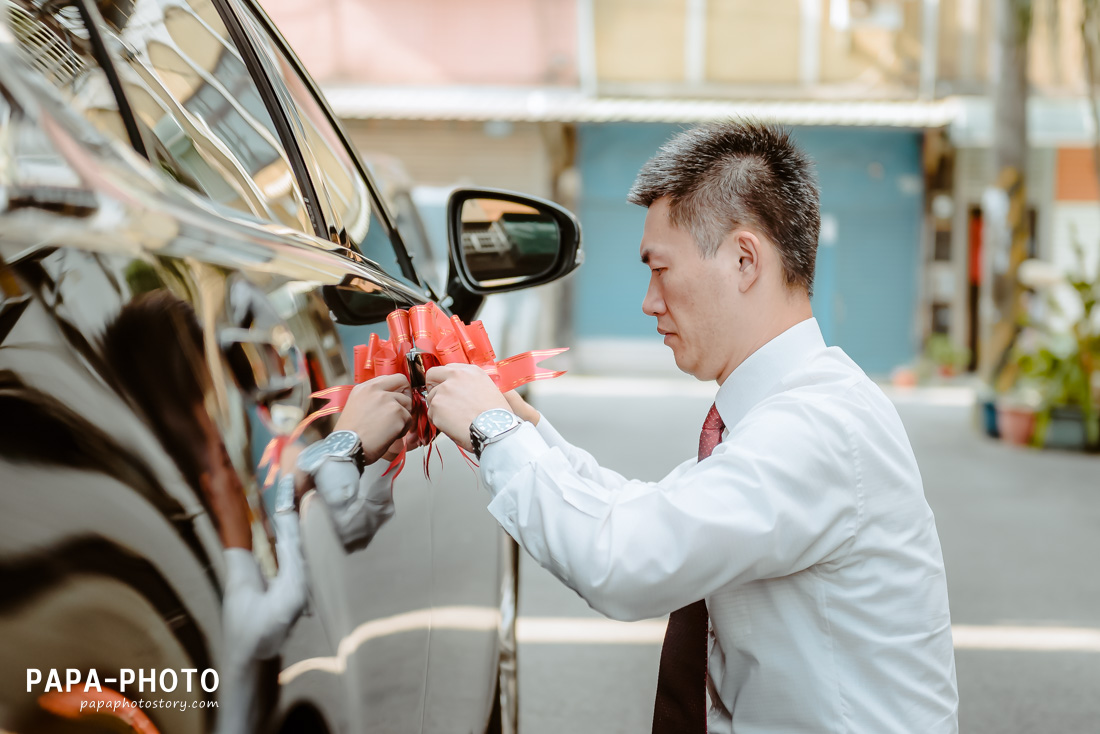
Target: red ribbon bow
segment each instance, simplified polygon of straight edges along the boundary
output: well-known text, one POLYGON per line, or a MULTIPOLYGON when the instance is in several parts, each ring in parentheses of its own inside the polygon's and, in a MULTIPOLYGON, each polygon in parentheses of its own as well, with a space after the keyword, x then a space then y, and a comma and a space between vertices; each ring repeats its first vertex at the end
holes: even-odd
MULTIPOLYGON (((482 321, 466 324, 457 316, 448 317, 433 303, 393 311, 386 317, 391 339, 382 339, 372 332, 368 344, 354 347, 354 382, 358 384, 379 376, 401 373, 409 377, 408 354, 414 348, 435 358, 439 364, 469 363, 481 367, 503 393, 536 380, 555 378, 565 373, 538 367, 540 360, 565 352, 566 348, 530 351, 497 361, 482 321)), ((298 439, 309 424, 322 417, 343 411, 354 385, 342 385, 315 392, 311 397, 326 400, 325 405, 305 418, 290 436, 273 438, 266 448, 260 466, 270 466, 264 486, 270 486, 279 470, 279 458, 284 447, 298 439)), ((429 445, 438 433, 428 419, 423 394, 413 390, 414 429, 421 445, 429 445)), ((403 468, 406 453, 404 447, 385 472, 395 478, 403 468)))

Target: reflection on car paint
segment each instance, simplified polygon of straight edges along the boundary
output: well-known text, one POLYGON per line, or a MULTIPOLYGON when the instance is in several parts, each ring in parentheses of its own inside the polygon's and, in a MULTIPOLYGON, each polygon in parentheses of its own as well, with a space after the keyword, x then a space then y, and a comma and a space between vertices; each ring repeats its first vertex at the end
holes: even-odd
MULTIPOLYGON (((334 291, 369 298, 365 313, 422 303, 424 296, 396 266, 387 227, 376 216, 366 179, 332 183, 327 202, 365 258, 317 238, 278 137, 245 85, 227 80, 244 67, 211 0, 101 5, 106 44, 155 169, 139 160, 76 6, 8 0, 21 10, 22 31, 0 38, 0 157, 18 165, 0 168, 0 517, 0 726, 11 732, 88 731, 89 720, 63 720, 27 689, 27 669, 79 669, 118 679, 122 669, 215 670, 223 681, 216 692, 157 692, 159 699, 223 705, 144 710, 158 732, 248 731, 292 723, 310 731, 481 731, 495 702, 504 562, 499 546, 502 535, 485 511, 475 485, 432 487, 412 476, 394 489, 398 511, 363 547, 348 554, 323 501, 308 493, 301 506, 300 549, 309 599, 301 617, 301 595, 289 594, 281 604, 263 594, 294 581, 293 554, 258 465, 263 446, 295 425, 317 389, 350 382, 348 352, 380 325, 334 325, 330 301, 334 291), (280 684, 277 673, 305 660, 340 658, 341 671, 305 669, 280 684), (480 609, 477 625, 450 624, 447 609, 480 609), (45 48, 66 50, 55 70, 42 69, 45 48), (412 613, 425 624, 394 628, 386 621, 412 613)), ((297 113, 317 122, 303 138, 332 140, 304 102, 297 113)), ((314 423, 305 441, 318 440, 332 430, 332 419, 314 423)), ((282 57, 286 86, 310 94, 282 57)), ((324 151, 309 151, 319 170, 331 170, 324 151)), ((350 161, 350 152, 337 145, 329 152, 350 161)))

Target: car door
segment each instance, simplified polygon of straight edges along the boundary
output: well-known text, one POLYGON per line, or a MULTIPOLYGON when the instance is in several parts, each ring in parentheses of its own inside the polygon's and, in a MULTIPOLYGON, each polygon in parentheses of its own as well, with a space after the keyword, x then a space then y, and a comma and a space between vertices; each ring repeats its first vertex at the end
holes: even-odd
MULTIPOLYGON (((223 210, 231 208, 247 217, 278 223, 310 235, 349 232, 378 260, 397 262, 399 253, 364 181, 352 181, 339 192, 345 205, 343 219, 325 218, 322 204, 331 192, 319 192, 303 168, 306 161, 264 76, 257 73, 255 53, 243 40, 238 17, 227 4, 205 0, 137 0, 128 11, 115 9, 105 22, 129 61, 124 79, 127 96, 149 95, 145 102, 133 106, 144 127, 155 160, 184 184, 197 184, 223 210)), ((313 602, 312 617, 296 626, 286 647, 280 679, 285 688, 282 705, 332 698, 332 691, 342 691, 341 716, 352 730, 414 730, 420 723, 428 645, 427 625, 406 624, 430 608, 429 510, 426 496, 409 493, 396 497, 397 513, 367 547, 350 554, 344 552, 320 503, 313 502, 302 509, 302 534, 313 602), (394 624, 397 632, 376 635, 394 624)), ((306 279, 264 278, 246 271, 249 283, 271 307, 268 326, 255 321, 248 327, 258 339, 275 324, 291 332, 315 388, 349 383, 351 347, 366 341, 371 325, 334 329, 321 287, 306 279)), ((416 302, 408 287, 381 290, 381 306, 363 318, 380 322, 388 310, 416 302)), ((271 414, 251 416, 252 458, 256 463, 275 428, 271 414)), ((341 242, 314 239, 315 247, 342 252, 341 242)), ((321 422, 317 438, 332 427, 321 422)))
MULTIPOLYGON (((259 459, 270 438, 295 423, 295 399, 266 400, 256 355, 271 357, 273 350, 284 371, 297 372, 315 388, 350 382, 348 351, 332 323, 323 293, 361 305, 366 295, 372 303, 362 311, 364 321, 422 300, 414 290, 378 271, 348 273, 347 283, 322 285, 302 262, 310 249, 341 250, 337 245, 313 236, 324 227, 301 170, 301 154, 286 145, 285 119, 271 113, 270 89, 258 84, 248 67, 249 51, 235 42, 233 17, 209 1, 173 2, 142 0, 132 4, 84 8, 95 21, 122 96, 113 95, 109 78, 99 88, 100 97, 121 107, 121 124, 104 125, 103 104, 89 105, 84 116, 121 140, 128 138, 165 176, 192 190, 210 222, 233 221, 288 241, 287 258, 274 257, 269 248, 241 239, 225 239, 221 253, 204 248, 208 260, 219 254, 219 266, 196 281, 216 305, 209 312, 210 322, 234 372, 233 378, 251 397, 243 423, 222 430, 245 458, 246 486, 256 488, 255 509, 272 504, 263 484, 259 459), (272 342, 276 333, 293 337, 280 347, 272 342), (226 278, 225 266, 237 271, 226 278)), ((339 546, 319 502, 303 509, 303 539, 313 582, 311 615, 296 626, 284 658, 285 707, 303 701, 328 702, 330 717, 352 729, 413 730, 420 724, 427 651, 427 626, 405 623, 428 615, 430 582, 428 512, 424 497, 399 498, 397 515, 367 548, 349 556, 339 546), (365 633, 396 623, 399 632, 372 636, 365 633)), ((363 197, 356 228, 388 240, 388 228, 363 197)), ((255 546, 259 564, 273 574, 277 560, 270 551, 270 527, 266 541, 255 546)), ((315 425, 322 433, 331 426, 322 421, 315 425)))
MULTIPOLYGON (((429 470, 424 469, 425 450, 412 453, 408 467, 396 483, 395 494, 403 498, 422 498, 430 515, 430 635, 424 716, 420 730, 427 732, 479 731, 487 723, 496 692, 503 647, 509 645, 516 599, 510 593, 513 565, 510 541, 485 509, 486 501, 477 477, 449 440, 440 440, 429 470)), ((407 273, 411 287, 423 287, 426 298, 431 295, 405 258, 391 258, 371 235, 355 228, 360 206, 349 194, 370 188, 359 164, 313 86, 269 24, 249 3, 229 0, 240 11, 243 22, 258 49, 299 140, 322 205, 322 211, 337 239, 383 265, 388 272, 407 273)), ((382 210, 376 198, 372 199, 375 210, 382 210)), ((515 672, 504 670, 506 679, 515 672)))

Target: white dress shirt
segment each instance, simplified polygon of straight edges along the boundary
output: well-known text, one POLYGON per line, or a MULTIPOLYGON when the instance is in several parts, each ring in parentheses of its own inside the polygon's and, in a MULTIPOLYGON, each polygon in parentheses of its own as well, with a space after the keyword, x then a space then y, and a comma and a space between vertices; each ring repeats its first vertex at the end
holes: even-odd
POLYGON ((625 621, 660 616, 705 598, 712 626, 708 669, 709 733, 836 732, 871 734, 952 734, 957 732, 957 694, 946 581, 937 532, 908 439, 893 404, 839 348, 827 348, 812 317, 776 337, 737 367, 717 392, 716 405, 727 428, 722 441, 707 460, 686 460, 658 483, 634 481, 599 466, 589 454, 568 444, 543 417, 537 427, 527 424, 483 450, 481 473, 493 496, 488 510, 531 555, 602 614, 625 621))
POLYGON ((365 467, 361 476, 353 461, 337 460, 330 457, 325 459, 315 473, 314 484, 330 513, 336 532, 347 549, 352 550, 367 546, 376 533, 394 514, 392 491, 393 476, 383 476, 389 465, 387 461, 379 460, 365 467))
POLYGON ((223 643, 218 690, 219 704, 216 733, 221 734, 254 731, 259 721, 258 699, 259 663, 278 654, 307 601, 307 586, 300 540, 298 512, 275 512, 272 520, 276 531, 276 549, 279 566, 277 575, 267 584, 252 551, 242 548, 226 548, 223 552, 226 567, 225 594, 223 606, 223 643))
MULTIPOLYGON (((224 659, 220 667, 218 734, 254 731, 259 720, 257 689, 259 662, 279 653, 294 623, 305 607, 308 593, 305 566, 301 548, 298 512, 275 512, 272 519, 276 532, 276 548, 279 567, 276 577, 266 584, 252 551, 241 548, 225 548, 226 578, 223 610, 224 634, 224 659)), ((382 476, 389 464, 381 460, 365 467, 361 476, 354 462, 326 458, 317 471, 313 482, 328 509, 338 536, 349 550, 367 545, 378 530, 394 513, 390 476, 382 476)))

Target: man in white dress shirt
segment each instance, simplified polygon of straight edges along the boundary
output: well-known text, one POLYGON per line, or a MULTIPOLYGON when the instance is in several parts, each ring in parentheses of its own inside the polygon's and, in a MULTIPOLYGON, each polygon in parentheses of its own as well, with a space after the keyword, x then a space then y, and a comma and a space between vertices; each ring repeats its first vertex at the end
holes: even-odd
POLYGON ((906 433, 891 402, 839 348, 826 346, 809 305, 819 227, 818 191, 811 163, 781 129, 765 125, 724 123, 695 128, 674 138, 642 169, 628 199, 648 209, 639 254, 651 273, 642 311, 654 317, 681 370, 720 386, 701 435, 700 452, 657 483, 625 479, 564 440, 542 416, 515 395, 502 396, 481 369, 454 364, 429 371, 429 417, 460 446, 480 452, 480 471, 492 495, 488 510, 531 555, 600 612, 615 619, 632 620, 671 614, 659 674, 653 732, 830 732, 946 734, 957 732, 957 695, 946 581, 936 527, 906 433))

